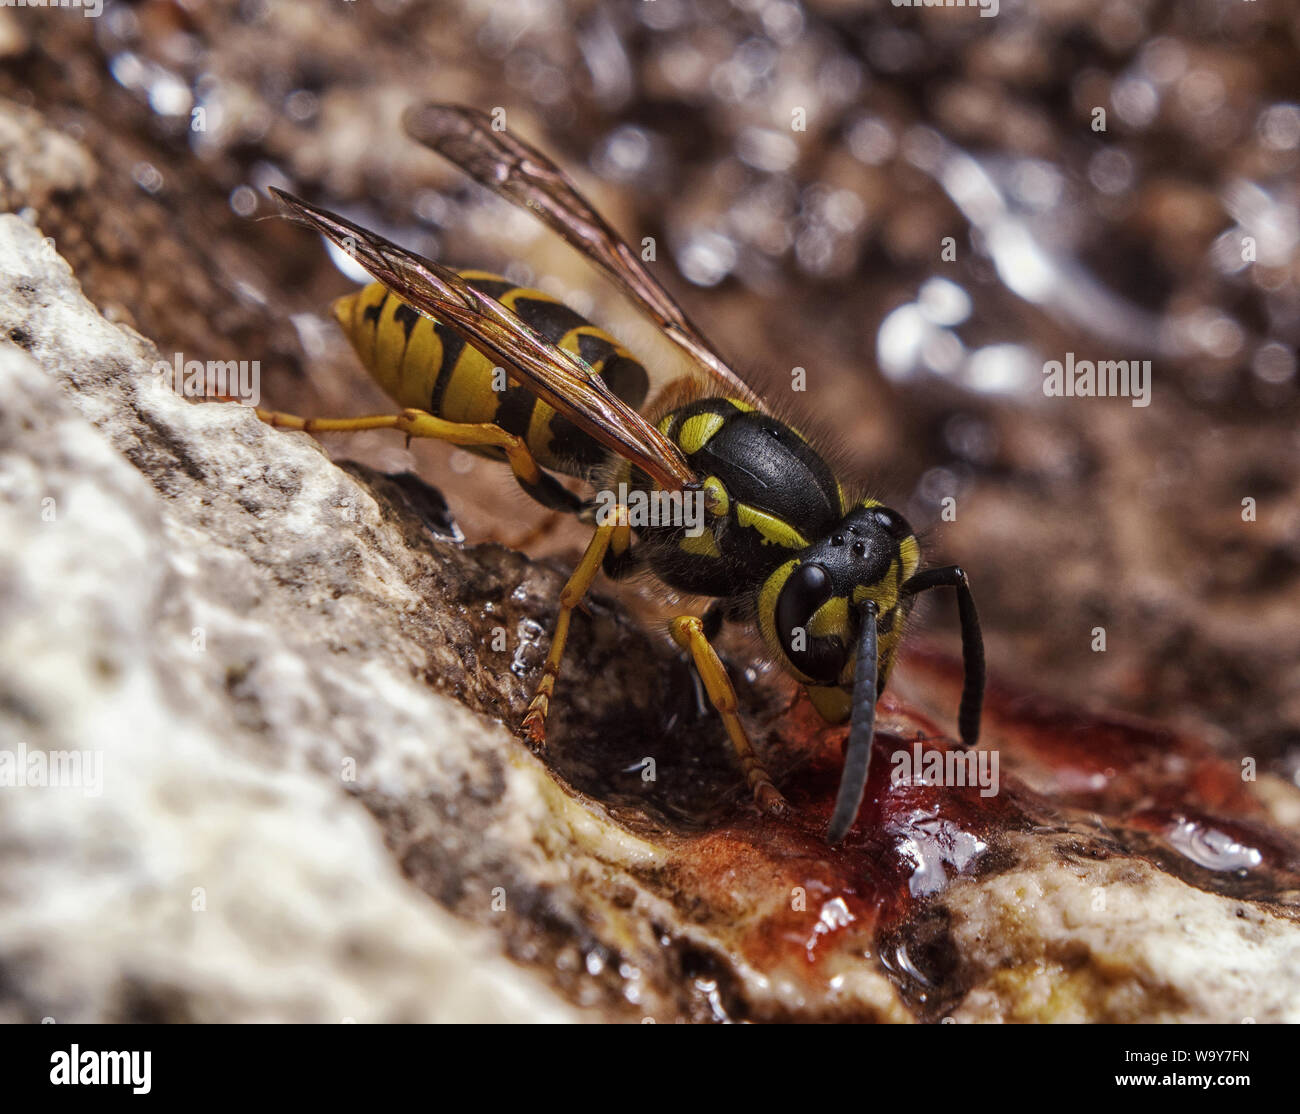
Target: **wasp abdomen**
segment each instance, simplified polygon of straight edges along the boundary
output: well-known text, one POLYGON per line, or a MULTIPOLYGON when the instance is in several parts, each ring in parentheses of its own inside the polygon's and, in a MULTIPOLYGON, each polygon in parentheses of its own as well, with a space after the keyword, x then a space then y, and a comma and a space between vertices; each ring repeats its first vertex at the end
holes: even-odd
MULTIPOLYGON (((336 301, 332 309, 367 371, 399 406, 424 410, 450 421, 468 423, 490 422, 523 437, 540 467, 568 474, 584 474, 608 455, 600 445, 528 390, 516 384, 449 327, 412 310, 381 284, 374 283, 336 301)), ((500 302, 552 343, 583 358, 619 398, 635 409, 644 402, 650 384, 644 367, 616 340, 550 295, 520 286, 488 272, 466 270, 458 273, 472 286, 500 302)), ((498 449, 469 449, 498 458, 498 449)))

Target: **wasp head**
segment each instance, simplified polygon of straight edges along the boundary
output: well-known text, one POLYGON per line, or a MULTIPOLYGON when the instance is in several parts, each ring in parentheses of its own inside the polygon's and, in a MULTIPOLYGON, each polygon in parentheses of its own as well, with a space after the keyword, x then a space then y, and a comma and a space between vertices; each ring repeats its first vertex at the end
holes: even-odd
POLYGON ((853 508, 828 535, 811 544, 770 576, 759 594, 760 623, 770 647, 804 685, 823 687, 852 685, 854 660, 864 605, 874 604, 879 632, 886 636, 896 626, 902 586, 919 565, 919 548, 910 526, 900 513, 870 501, 853 508))

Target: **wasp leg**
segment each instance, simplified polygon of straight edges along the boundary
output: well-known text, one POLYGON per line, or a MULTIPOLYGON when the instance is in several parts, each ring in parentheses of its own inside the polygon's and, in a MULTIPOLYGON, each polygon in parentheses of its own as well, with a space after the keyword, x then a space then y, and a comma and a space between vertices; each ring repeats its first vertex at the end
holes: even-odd
POLYGON ((926 570, 914 576, 903 585, 902 592, 911 595, 937 587, 950 586, 956 589, 962 641, 964 677, 963 689, 960 702, 958 724, 962 744, 969 747, 978 743, 981 714, 986 677, 983 643, 976 609, 966 573, 957 565, 926 570))
POLYGON ((697 616, 683 615, 672 621, 671 635, 680 647, 689 651, 711 701, 721 715, 748 783, 760 808, 769 814, 778 815, 786 809, 786 802, 773 783, 754 750, 738 715, 738 701, 724 665, 704 633, 704 623, 697 616))
POLYGON ((628 545, 630 536, 626 507, 616 506, 608 522, 597 526, 582 558, 563 588, 551 647, 543 667, 543 673, 523 721, 522 727, 529 742, 537 749, 545 743, 545 723, 568 636, 572 612, 582 601, 601 566, 606 553, 616 544, 628 545))
MULTIPOLYGON (((496 447, 502 450, 519 483, 530 495, 549 506, 548 500, 537 493, 548 496, 553 495, 550 484, 555 486, 576 503, 577 499, 538 467, 523 438, 490 423, 460 423, 448 421, 418 409, 407 409, 398 414, 339 419, 305 418, 258 408, 256 412, 261 420, 271 426, 312 433, 329 432, 353 432, 375 429, 394 429, 406 433, 408 437, 424 437, 466 446, 496 447)), ((557 509, 570 509, 567 505, 557 509)))
POLYGON ((612 580, 621 580, 635 572, 641 565, 642 559, 640 551, 632 549, 632 532, 630 526, 623 524, 615 527, 610 539, 609 546, 603 558, 603 572, 612 580))

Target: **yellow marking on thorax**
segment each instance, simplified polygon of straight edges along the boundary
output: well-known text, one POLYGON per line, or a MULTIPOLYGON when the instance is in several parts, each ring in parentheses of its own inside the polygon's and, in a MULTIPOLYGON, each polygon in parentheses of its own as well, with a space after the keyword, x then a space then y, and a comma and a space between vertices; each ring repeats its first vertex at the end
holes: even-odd
POLYGON ((730 501, 729 494, 720 480, 715 476, 707 476, 702 485, 706 500, 706 508, 711 514, 721 517, 726 515, 730 508, 730 501))
POLYGON ((762 544, 773 544, 792 549, 805 547, 809 544, 797 530, 782 520, 743 503, 736 503, 735 507, 739 526, 757 529, 763 539, 762 544))
POLYGON ((714 436, 726 421, 726 416, 712 412, 703 412, 685 420, 676 436, 677 442, 687 455, 697 452, 714 436))

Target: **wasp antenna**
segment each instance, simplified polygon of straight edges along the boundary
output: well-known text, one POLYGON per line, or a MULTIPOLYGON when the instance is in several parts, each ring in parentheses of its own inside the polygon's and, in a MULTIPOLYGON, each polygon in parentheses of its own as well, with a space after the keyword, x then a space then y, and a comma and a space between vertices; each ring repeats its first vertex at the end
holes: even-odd
POLYGON ((868 599, 862 606, 861 634, 858 648, 850 728, 839 789, 827 834, 828 843, 835 844, 842 841, 856 819, 866 787, 873 741, 878 669, 877 650, 876 604, 868 599))
POLYGON ((903 585, 902 594, 912 595, 938 587, 952 587, 956 589, 962 642, 964 679, 958 718, 959 732, 963 746, 972 747, 978 743, 983 699, 986 681, 986 669, 982 637, 977 613, 967 574, 957 565, 926 570, 914 576, 903 585))

